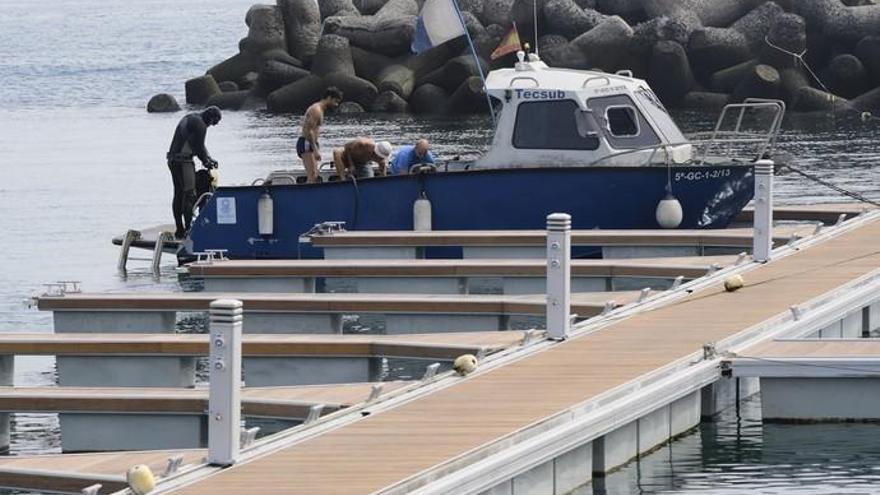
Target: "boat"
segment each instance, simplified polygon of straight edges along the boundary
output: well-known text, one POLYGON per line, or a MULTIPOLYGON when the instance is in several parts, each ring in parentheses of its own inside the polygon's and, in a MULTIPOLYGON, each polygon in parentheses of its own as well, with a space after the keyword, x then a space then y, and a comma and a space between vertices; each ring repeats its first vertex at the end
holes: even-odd
POLYGON ((182 259, 191 259, 199 252, 222 249, 229 258, 254 259, 321 258, 321 251, 300 240, 318 224, 335 221, 347 230, 409 230, 427 227, 414 219, 414 206, 431 213, 420 221, 435 230, 543 229, 549 212, 571 213, 573 229, 725 228, 753 196, 753 163, 772 154, 785 108, 780 100, 750 100, 725 107, 709 140, 688 141, 647 83, 626 71, 613 73, 550 68, 535 54, 519 53, 514 67, 489 72, 485 89, 498 110, 495 133, 488 151, 473 163, 454 162, 417 168, 411 174, 342 181, 329 170, 321 170, 322 182, 307 185, 301 171, 276 171, 250 185, 219 187, 201 208, 179 254, 182 259), (746 129, 752 113, 768 115, 766 128, 746 129), (724 125, 732 119, 735 124, 730 131, 724 125))

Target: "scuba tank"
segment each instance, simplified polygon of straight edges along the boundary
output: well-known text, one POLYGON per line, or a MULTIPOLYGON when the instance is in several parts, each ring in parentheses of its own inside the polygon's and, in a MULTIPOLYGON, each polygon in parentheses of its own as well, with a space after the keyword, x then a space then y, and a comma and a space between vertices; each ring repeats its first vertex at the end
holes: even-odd
POLYGON ((257 206, 258 216, 258 231, 261 236, 269 236, 273 235, 274 229, 274 202, 267 189, 259 197, 257 206))
POLYGON ((432 230, 432 208, 430 200, 426 196, 425 191, 422 191, 416 200, 413 205, 413 219, 414 231, 428 231, 432 230))

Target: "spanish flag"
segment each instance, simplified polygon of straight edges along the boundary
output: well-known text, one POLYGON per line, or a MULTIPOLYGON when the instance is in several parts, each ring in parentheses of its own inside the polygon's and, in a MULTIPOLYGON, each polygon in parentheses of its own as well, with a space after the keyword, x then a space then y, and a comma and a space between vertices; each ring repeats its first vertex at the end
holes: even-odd
POLYGON ((511 30, 502 40, 500 44, 492 53, 490 57, 494 60, 507 54, 516 52, 521 50, 521 42, 515 23, 514 23, 511 30))

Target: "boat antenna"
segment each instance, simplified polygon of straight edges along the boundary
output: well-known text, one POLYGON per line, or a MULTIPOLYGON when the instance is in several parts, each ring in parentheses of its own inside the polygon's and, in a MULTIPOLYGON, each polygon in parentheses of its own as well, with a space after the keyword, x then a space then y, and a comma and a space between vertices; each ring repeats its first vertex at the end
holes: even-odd
POLYGON ((533 0, 533 18, 534 40, 534 53, 539 56, 538 35, 537 10, 537 6, 538 0, 533 0))
POLYGON ((488 92, 488 88, 480 59, 477 54, 474 45, 459 7, 457 0, 451 0, 467 40, 481 79, 483 87, 483 92, 485 93, 488 107, 492 118, 493 128, 497 127, 496 117, 490 96, 488 92))

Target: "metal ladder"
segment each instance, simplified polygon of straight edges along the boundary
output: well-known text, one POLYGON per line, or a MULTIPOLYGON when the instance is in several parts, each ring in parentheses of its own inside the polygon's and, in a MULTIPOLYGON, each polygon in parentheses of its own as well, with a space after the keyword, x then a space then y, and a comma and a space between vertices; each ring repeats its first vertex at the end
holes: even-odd
POLYGON ((165 231, 160 233, 153 249, 153 253, 151 258, 140 258, 130 257, 130 249, 133 242, 141 238, 141 231, 130 229, 124 235, 117 266, 119 272, 125 274, 127 270, 127 264, 128 260, 151 261, 151 270, 154 276, 158 277, 160 273, 160 266, 165 243, 174 239, 173 233, 165 231))

